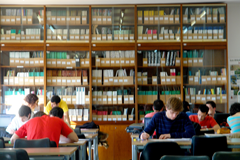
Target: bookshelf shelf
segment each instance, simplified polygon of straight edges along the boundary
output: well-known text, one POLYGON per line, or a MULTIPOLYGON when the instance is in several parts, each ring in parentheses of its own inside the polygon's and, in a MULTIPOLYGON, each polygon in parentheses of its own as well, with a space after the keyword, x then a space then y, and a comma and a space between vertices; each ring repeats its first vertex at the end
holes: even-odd
POLYGON ((45 85, 1 85, 4 87, 43 87, 45 85))
POLYGON ((226 39, 206 39, 204 40, 183 40, 183 42, 226 42, 226 39))
MULTIPOLYGON (((125 42, 127 45, 130 44, 134 44, 135 40, 117 40, 103 41, 102 40, 100 41, 93 40, 92 43, 92 44, 96 44, 94 43, 99 44, 97 43, 104 44, 123 44, 123 46, 125 42)), ((95 47, 97 46, 92 46, 95 47)))
POLYGON ((157 25, 162 26, 180 26, 180 23, 163 23, 159 24, 138 24, 138 26, 159 26, 157 25))
POLYGON ((94 85, 91 87, 135 87, 135 85, 94 85))
POLYGON ((124 23, 120 24, 93 24, 91 25, 104 26, 120 26, 118 25, 125 26, 133 26, 136 24, 132 23, 124 23))
POLYGON ((89 87, 89 85, 47 85, 47 87, 89 87))
POLYGON ((9 26, 42 26, 44 24, 1 24, 2 27, 9 26))
POLYGON ((202 66, 182 66, 185 68, 213 68, 222 67, 226 67, 226 65, 204 65, 202 66))
POLYGON ((122 67, 118 66, 94 66, 91 68, 96 69, 133 69, 136 67, 132 66, 120 66, 122 67))
POLYGON ((89 104, 66 104, 70 107, 79 106, 86 107, 84 106, 89 106, 89 104))
POLYGON ((94 106, 135 106, 135 104, 91 104, 94 106))
POLYGON ((89 24, 51 24, 54 26, 84 26, 89 27, 89 24))
POLYGON ((24 68, 22 69, 27 68, 44 68, 44 66, 1 66, 1 68, 24 68))
POLYGON ((47 67, 47 69, 89 69, 89 67, 47 67))
POLYGON ((177 43, 175 42, 179 43, 178 42, 180 43, 182 41, 178 40, 137 40, 137 43, 174 43, 172 42, 177 43))
MULTIPOLYGON (((198 22, 193 25, 205 25, 209 26, 214 25, 226 25, 226 23, 212 23, 214 22, 210 23, 200 23, 198 22)), ((191 25, 191 23, 183 23, 183 25, 191 25)))
POLYGON ((138 84, 138 86, 150 86, 148 87, 155 86, 159 86, 157 87, 166 86, 179 86, 182 84, 138 84))
MULTIPOLYGON (((129 125, 133 123, 135 123, 135 119, 134 121, 93 121, 95 124, 100 125, 109 125, 118 124, 125 125, 129 125)), ((71 125, 83 125, 85 123, 90 122, 92 121, 71 121, 71 125)))
POLYGON ((223 86, 228 84, 182 84, 185 86, 223 86))
POLYGON ((159 68, 180 68, 180 66, 138 66, 138 68, 146 69, 144 68, 148 69, 159 68))
POLYGON ((89 40, 73 40, 75 41, 71 40, 46 40, 46 43, 89 43, 89 40))

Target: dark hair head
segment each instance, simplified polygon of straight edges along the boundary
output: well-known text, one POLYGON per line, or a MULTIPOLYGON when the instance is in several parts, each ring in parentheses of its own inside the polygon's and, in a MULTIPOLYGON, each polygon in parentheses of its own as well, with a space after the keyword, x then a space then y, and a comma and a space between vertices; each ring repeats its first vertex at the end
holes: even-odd
POLYGON ((188 102, 187 101, 183 101, 183 112, 185 112, 189 111, 190 106, 188 102), (188 109, 188 107, 189 107, 189 108, 188 109))
POLYGON ((200 105, 198 109, 199 110, 203 113, 204 113, 208 114, 209 108, 205 105, 200 105))
POLYGON ((33 116, 33 118, 38 117, 42 117, 40 116, 46 115, 43 111, 40 111, 36 112, 33 116))
POLYGON ((60 103, 61 99, 58 95, 54 95, 51 99, 52 104, 54 101, 56 104, 60 103))
POLYGON ((20 117, 26 116, 26 117, 30 116, 28 115, 31 114, 31 110, 30 107, 26 106, 27 105, 22 105, 19 110, 18 112, 20 117))
POLYGON ((49 114, 49 115, 53 115, 51 116, 62 118, 64 113, 62 108, 58 107, 53 107, 55 108, 52 108, 49 114))
POLYGON ((163 102, 161 101, 163 100, 155 100, 153 104, 154 110, 160 111, 160 109, 161 111, 164 106, 163 102))
POLYGON ((238 112, 240 112, 240 103, 235 103, 231 105, 230 111, 230 115, 233 115, 237 113, 238 112))
POLYGON ((206 104, 209 104, 213 107, 211 108, 216 108, 216 106, 215 102, 211 101, 207 101, 206 104))
POLYGON ((38 97, 34 94, 29 94, 24 98, 24 102, 25 100, 28 104, 33 105, 35 104, 38 99, 38 97))

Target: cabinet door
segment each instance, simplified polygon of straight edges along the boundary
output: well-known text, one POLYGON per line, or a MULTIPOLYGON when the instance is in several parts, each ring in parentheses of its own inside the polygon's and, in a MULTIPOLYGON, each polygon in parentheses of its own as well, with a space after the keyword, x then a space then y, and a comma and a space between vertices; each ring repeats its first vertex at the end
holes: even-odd
POLYGON ((99 160, 113 160, 114 158, 114 141, 115 133, 114 135, 115 129, 116 128, 112 125, 100 125, 99 128, 100 126, 100 131, 108 134, 109 135, 107 139, 107 141, 109 146, 106 150, 104 147, 98 147, 99 156, 99 160))
POLYGON ((114 160, 127 160, 131 159, 131 139, 129 133, 126 132, 125 128, 129 126, 127 125, 117 125, 113 127, 115 128, 114 142, 114 160))

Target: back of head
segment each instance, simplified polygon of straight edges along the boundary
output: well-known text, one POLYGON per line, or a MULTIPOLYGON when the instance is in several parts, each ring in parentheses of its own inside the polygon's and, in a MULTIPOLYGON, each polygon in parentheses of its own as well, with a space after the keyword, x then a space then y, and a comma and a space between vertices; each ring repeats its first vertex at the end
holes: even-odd
POLYGON ((238 112, 240 112, 240 103, 235 103, 231 105, 230 111, 230 115, 233 115, 237 113, 238 112))
POLYGON ((64 113, 62 108, 58 107, 53 107, 55 108, 52 108, 49 114, 49 115, 53 115, 51 116, 62 118, 64 113))
POLYGON ((183 112, 185 112, 189 111, 189 107, 190 107, 189 103, 187 101, 183 101, 183 112))
POLYGON ((43 111, 40 111, 36 112, 33 116, 33 118, 38 117, 42 117, 40 116, 46 115, 43 111))
POLYGON ((30 107, 26 106, 27 105, 22 105, 19 110, 19 112, 18 112, 20 117, 26 116, 26 117, 30 116, 28 115, 31 114, 31 110, 30 107))
POLYGON ((58 95, 54 95, 51 99, 52 104, 54 101, 56 104, 60 103, 61 99, 58 95))
POLYGON ((208 114, 209 108, 205 105, 200 105, 198 109, 199 110, 203 113, 204 113, 208 114))
POLYGON ((166 107, 169 111, 170 110, 180 112, 183 110, 183 106, 182 102, 179 98, 173 97, 171 97, 167 100, 166 107))
POLYGON ((25 101, 30 105, 34 105, 38 99, 38 97, 34 94, 29 94, 24 98, 24 102, 25 101))
POLYGON ((163 109, 164 105, 162 101, 163 100, 155 100, 153 104, 154 110, 159 111, 161 111, 163 109))
POLYGON ((207 101, 206 104, 209 104, 213 107, 211 108, 216 108, 216 103, 212 101, 207 101))

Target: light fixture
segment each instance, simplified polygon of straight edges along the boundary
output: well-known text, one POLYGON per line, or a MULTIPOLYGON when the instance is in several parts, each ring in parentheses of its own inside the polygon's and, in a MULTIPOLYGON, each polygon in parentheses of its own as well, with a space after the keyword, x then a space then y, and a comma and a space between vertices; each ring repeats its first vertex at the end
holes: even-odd
POLYGON ((121 10, 121 16, 123 19, 124 14, 123 10, 122 12, 121 10))
POLYGON ((200 14, 200 18, 201 18, 206 15, 206 11, 203 11, 201 15, 200 14))

